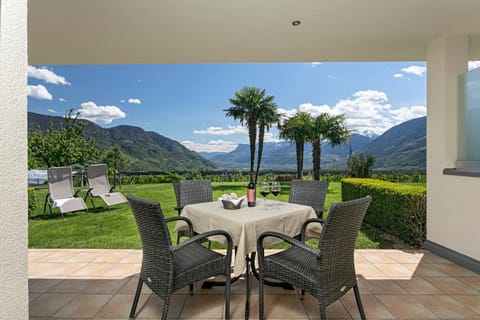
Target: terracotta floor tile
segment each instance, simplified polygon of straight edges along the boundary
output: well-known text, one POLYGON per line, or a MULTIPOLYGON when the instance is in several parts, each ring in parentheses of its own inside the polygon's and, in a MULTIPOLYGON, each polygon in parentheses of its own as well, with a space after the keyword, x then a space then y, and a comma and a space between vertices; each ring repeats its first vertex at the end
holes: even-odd
POLYGON ((129 252, 124 252, 120 250, 116 251, 117 250, 110 250, 112 251, 103 254, 98 257, 91 262, 100 263, 116 263, 123 259, 124 259, 130 256, 129 252))
POLYGON ((478 291, 480 292, 480 278, 478 277, 455 277, 456 279, 461 281, 470 286, 474 288, 478 291))
POLYGON ((355 267, 356 272, 357 276, 360 276, 367 279, 370 278, 387 278, 387 277, 382 271, 375 267, 375 265, 371 264, 356 264, 355 267))
MULTIPOLYGON (((338 300, 326 308, 327 319, 351 319, 350 315, 341 302, 338 300)), ((310 295, 306 295, 303 303, 308 315, 308 319, 315 319, 315 320, 320 318, 319 305, 318 300, 310 295)))
MULTIPOLYGON (((97 314, 96 317, 117 317, 127 319, 130 313, 130 311, 134 297, 134 295, 127 295, 117 294, 111 298, 97 314)), ((141 294, 137 307, 137 313, 141 309, 148 299, 149 299, 150 295, 141 294)))
POLYGON ((421 276, 434 277, 441 277, 448 276, 446 273, 435 267, 438 264, 431 264, 422 263, 418 264, 401 264, 405 267, 413 271, 413 276, 417 277, 421 276))
POLYGON ((477 313, 480 318, 480 295, 450 295, 451 297, 472 310, 477 313))
MULTIPOLYGON (((151 295, 147 302, 143 305, 142 309, 138 309, 137 319, 160 319, 162 314, 163 310, 164 303, 162 299, 155 295, 151 295)), ((187 297, 186 295, 172 295, 172 297, 169 305, 168 316, 169 319, 175 318, 173 319, 179 318, 180 314, 184 304, 187 297)))
POLYGON ((29 312, 31 315, 47 317, 51 317, 59 310, 74 298, 75 294, 50 294, 46 293, 48 294, 43 294, 32 301, 29 305, 29 312))
POLYGON ((382 271, 387 276, 392 278, 397 277, 403 277, 403 278, 407 277, 409 278, 413 276, 413 272, 407 268, 400 264, 396 263, 390 263, 386 264, 380 263, 376 263, 375 267, 382 271))
POLYGON ((354 255, 354 260, 355 264, 360 263, 369 263, 369 261, 365 259, 361 253, 357 252, 355 252, 354 255))
POLYGON ((65 279, 61 281, 61 282, 54 286, 48 289, 47 292, 52 293, 81 293, 86 289, 84 288, 88 287, 91 280, 85 279, 65 279))
POLYGON ((37 263, 30 264, 28 273, 30 277, 38 278, 43 277, 62 277, 69 276, 73 274, 77 271, 84 267, 87 263, 70 263, 36 262, 37 263))
MULTIPOLYGON (((394 317, 378 299, 373 295, 361 295, 361 299, 362 303, 367 319, 394 319, 394 317)), ((345 295, 340 299, 342 303, 353 318, 356 319, 360 318, 360 316, 354 295, 345 295)))
POLYGON ((461 303, 451 297, 447 295, 419 295, 415 298, 428 308, 439 317, 443 319, 473 319, 478 318, 478 314, 467 308, 461 303))
POLYGON ((407 280, 395 280, 396 283, 401 287, 409 294, 440 294, 443 292, 431 283, 427 281, 421 277, 414 277, 407 280))
POLYGON ((181 318, 187 318, 210 319, 223 319, 224 301, 224 295, 194 295, 192 296, 187 296, 181 315, 181 318))
POLYGON ((389 256, 389 255, 380 251, 375 252, 363 253, 362 254, 363 258, 365 258, 368 262, 376 264, 382 263, 381 264, 393 263, 394 264, 398 262, 396 261, 390 257, 389 256))
POLYGON ((41 293, 33 293, 29 292, 29 303, 33 301, 35 299, 41 295, 41 293))
POLYGON ((49 289, 49 288, 53 287, 58 284, 63 280, 61 279, 29 279, 28 282, 29 292, 32 293, 43 293, 49 289))
POLYGON ((388 279, 362 279, 358 282, 360 282, 359 287, 363 286, 367 287, 369 292, 373 294, 407 294, 405 290, 400 287, 394 280, 388 279))
POLYGON ((413 296, 407 295, 375 295, 381 302, 396 319, 437 319, 439 318, 426 307, 421 303, 416 300, 413 296))
POLYGON ((478 291, 470 286, 454 278, 450 277, 424 277, 425 280, 428 281, 445 293, 450 294, 478 294, 478 291))
MULTIPOLYGON (((138 277, 130 277, 132 278, 127 278, 127 282, 125 284, 118 292, 118 294, 135 294, 138 283, 138 277)), ((152 292, 148 286, 144 284, 143 283, 142 290, 142 294, 152 294, 152 292)))
POLYGON ((424 254, 423 253, 415 252, 410 252, 400 251, 400 250, 396 252, 387 253, 387 255, 398 263, 405 264, 403 263, 414 264, 419 264, 423 258, 424 254))
POLYGON ((93 318, 99 311, 112 297, 111 295, 90 295, 78 294, 69 302, 56 313, 55 312, 55 317, 62 317, 89 318, 93 318))
MULTIPOLYGON (((304 306, 299 296, 283 295, 265 295, 265 319, 309 319, 307 314, 304 306)), ((258 304, 252 303, 255 309, 258 307, 258 304)))
POLYGON ((96 277, 100 277, 113 270, 118 267, 118 265, 113 263, 90 263, 85 265, 74 273, 72 274, 75 276, 86 277, 91 276, 96 277))
POLYGON ((95 279, 89 280, 88 285, 84 290, 83 293, 88 294, 114 294, 118 292, 125 284, 130 278, 125 278, 123 279, 95 279))
POLYGON ((29 263, 36 262, 40 259, 49 255, 53 252, 51 251, 42 251, 29 249, 28 259, 29 263))
POLYGON ((91 262, 100 256, 101 256, 101 253, 95 252, 80 252, 70 257, 65 259, 64 262, 84 262, 88 263, 91 262))
POLYGON ((104 274, 103 272, 102 276, 111 277, 119 277, 123 278, 139 273, 141 269, 141 265, 140 264, 122 263, 117 263, 112 266, 112 268, 108 269, 104 274))
POLYGON ((78 254, 78 252, 70 251, 58 251, 56 252, 52 252, 49 254, 37 260, 37 262, 54 262, 59 263, 65 262, 65 260, 70 258, 78 254))
POLYGON ((424 263, 446 264, 452 264, 452 262, 439 256, 429 252, 425 252, 421 262, 424 263))
POLYGON ((478 274, 470 270, 455 264, 439 264, 435 266, 435 267, 451 276, 468 277, 476 277, 480 278, 480 274, 478 274))

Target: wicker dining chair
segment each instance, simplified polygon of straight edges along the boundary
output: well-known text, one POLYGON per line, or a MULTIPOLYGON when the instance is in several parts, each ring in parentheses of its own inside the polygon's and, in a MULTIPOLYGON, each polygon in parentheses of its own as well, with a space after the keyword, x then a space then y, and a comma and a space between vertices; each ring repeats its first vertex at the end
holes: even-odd
POLYGON ((319 218, 323 218, 324 206, 329 183, 321 181, 305 180, 295 179, 291 181, 291 186, 289 196, 289 202, 299 204, 311 206, 315 211, 319 218))
POLYGON ((257 249, 259 265, 259 313, 260 319, 264 319, 264 279, 268 278, 280 280, 290 284, 302 290, 302 299, 305 291, 319 300, 320 316, 322 320, 326 320, 326 307, 336 301, 346 293, 353 288, 361 319, 365 319, 365 314, 362 304, 356 278, 354 260, 354 248, 359 229, 371 200, 370 195, 363 198, 334 204, 330 208, 329 214, 325 222, 321 219, 310 219, 305 222, 302 228, 302 239, 305 239, 306 228, 308 224, 314 222, 323 224, 317 249, 310 248, 301 241, 276 232, 266 232, 260 235, 257 242, 257 249), (267 237, 275 237, 289 243, 291 247, 273 255, 264 256, 263 240, 267 237))
POLYGON ((225 318, 229 320, 230 312, 230 296, 232 244, 232 239, 227 232, 220 230, 214 230, 194 236, 176 246, 172 245, 168 229, 167 222, 182 220, 186 222, 189 227, 190 235, 192 231, 192 225, 189 219, 182 217, 176 217, 165 219, 160 204, 136 198, 129 194, 127 198, 135 218, 142 242, 143 256, 140 275, 130 314, 131 319, 135 319, 135 314, 143 283, 147 286, 164 301, 162 319, 166 319, 172 294, 183 287, 190 285, 190 293, 193 294, 193 283, 197 281, 218 275, 225 276, 225 318), (227 248, 225 256, 202 246, 200 242, 213 235, 225 236, 227 243, 227 248))
MULTIPOLYGON (((177 205, 176 210, 178 211, 178 215, 180 215, 182 210, 186 205, 213 201, 211 182, 208 180, 181 180, 173 182, 173 188, 175 193, 177 205)), ((177 234, 177 243, 179 243, 180 237, 186 236, 186 232, 183 230, 179 230, 177 234)))

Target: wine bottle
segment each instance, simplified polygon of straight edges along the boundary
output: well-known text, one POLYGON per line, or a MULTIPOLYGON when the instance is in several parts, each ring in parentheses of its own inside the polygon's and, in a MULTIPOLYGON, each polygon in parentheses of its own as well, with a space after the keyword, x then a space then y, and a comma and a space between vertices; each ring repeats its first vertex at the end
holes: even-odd
POLYGON ((255 207, 256 203, 256 187, 254 182, 253 181, 253 175, 250 175, 250 181, 247 188, 247 193, 248 207, 255 207))

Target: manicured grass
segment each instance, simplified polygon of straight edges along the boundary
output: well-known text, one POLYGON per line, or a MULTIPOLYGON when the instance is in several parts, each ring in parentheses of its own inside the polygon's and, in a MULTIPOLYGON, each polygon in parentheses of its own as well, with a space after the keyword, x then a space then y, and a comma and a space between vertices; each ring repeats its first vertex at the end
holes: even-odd
MULTIPOLYGON (((29 224, 29 248, 95 248, 114 249, 118 248, 137 249, 141 248, 140 240, 133 216, 127 204, 118 205, 107 209, 101 200, 95 200, 96 209, 90 209, 87 213, 83 212, 67 213, 63 220, 57 210, 53 215, 43 213, 43 206, 47 189, 37 189, 36 195, 37 199, 37 210, 29 224)), ((160 202, 162 208, 166 217, 177 216, 175 197, 171 182, 163 184, 133 185, 126 185, 116 190, 126 194, 130 194, 142 198, 160 202)), ((375 232, 364 227, 360 232, 357 241, 357 248, 388 248, 392 246, 392 242, 379 237, 375 232)), ((213 199, 218 199, 222 194, 234 192, 240 196, 246 193, 246 183, 226 183, 213 183, 213 199)), ((333 203, 341 201, 340 183, 331 182, 327 193, 326 206, 327 210, 333 203)), ((288 202, 289 184, 285 182, 282 186, 282 192, 278 200, 288 202)), ((262 197, 258 194, 257 201, 263 201, 262 197)), ((81 191, 79 195, 84 196, 85 191, 81 191)), ((310 245, 315 245, 315 241, 310 241, 310 245)), ((86 204, 92 208, 90 201, 86 204)), ((173 223, 168 228, 173 229, 173 223)), ((271 195, 267 199, 274 199, 271 195)), ((171 237, 176 240, 176 235, 171 237)))

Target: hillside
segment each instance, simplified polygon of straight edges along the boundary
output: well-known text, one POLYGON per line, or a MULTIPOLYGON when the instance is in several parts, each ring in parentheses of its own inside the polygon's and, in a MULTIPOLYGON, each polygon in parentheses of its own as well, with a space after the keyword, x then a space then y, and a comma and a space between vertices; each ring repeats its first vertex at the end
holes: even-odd
MULTIPOLYGON (((266 169, 283 170, 295 170, 296 162, 296 151, 295 144, 287 142, 280 142, 278 143, 265 143, 262 158, 262 168, 266 169)), ((321 163, 322 169, 345 169, 351 146, 352 151, 356 151, 373 140, 369 137, 364 136, 357 134, 353 134, 349 145, 331 147, 329 143, 322 143, 322 152, 321 163)), ((209 158, 216 163, 219 167, 226 168, 248 169, 250 158, 249 144, 240 144, 234 151, 227 153, 217 154, 209 158)), ((312 167, 312 149, 310 144, 306 144, 304 152, 304 165, 305 171, 312 167)))
MULTIPOLYGON (((125 125, 109 128, 103 128, 87 120, 80 120, 87 124, 84 131, 85 137, 93 137, 96 142, 96 146, 103 151, 113 145, 117 145, 130 158, 131 162, 128 171, 186 171, 196 169, 213 169, 217 166, 212 162, 204 158, 195 152, 191 151, 176 141, 172 140, 154 132, 148 132, 138 127, 125 125)), ((50 126, 50 121, 52 121, 54 127, 59 128, 61 124, 66 120, 62 117, 55 117, 28 112, 28 130, 38 130, 43 131, 50 126)))
POLYGON ((426 117, 422 117, 413 119, 400 124, 388 130, 369 144, 360 149, 361 153, 372 155, 376 158, 376 162, 374 168, 381 169, 425 170, 426 166, 426 117))

